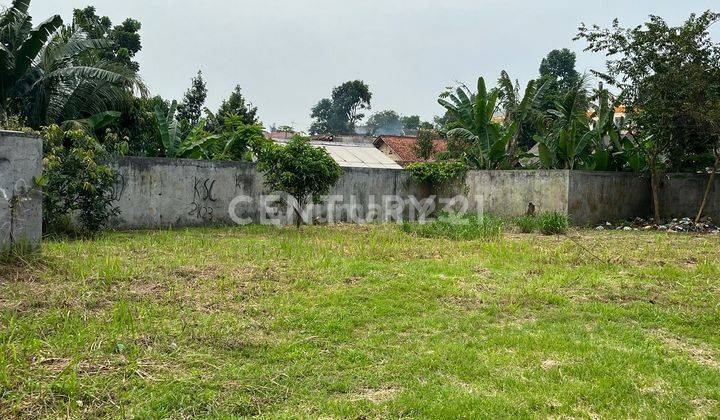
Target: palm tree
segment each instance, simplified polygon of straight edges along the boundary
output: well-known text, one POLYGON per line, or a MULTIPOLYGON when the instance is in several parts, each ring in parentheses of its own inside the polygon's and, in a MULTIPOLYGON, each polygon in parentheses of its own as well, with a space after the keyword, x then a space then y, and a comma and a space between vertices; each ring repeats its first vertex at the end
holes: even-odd
POLYGON ((112 47, 108 41, 88 39, 85 34, 69 26, 63 26, 60 16, 52 17, 35 28, 31 28, 31 18, 27 12, 30 0, 15 0, 10 8, 0 17, 0 67, 2 74, 0 81, 0 109, 3 115, 13 112, 21 112, 28 118, 30 125, 37 127, 43 125, 88 117, 105 111, 122 109, 129 95, 136 91, 146 95, 146 89, 137 75, 130 69, 121 64, 102 60, 94 51, 112 47))
POLYGON ((10 8, 0 15, 0 118, 5 118, 10 110, 12 98, 17 98, 19 94, 18 90, 20 81, 24 79, 33 66, 35 59, 53 34, 62 26, 62 19, 57 14, 36 27, 32 28, 31 19, 28 14, 29 0, 14 0, 10 8))
POLYGON ((520 86, 518 82, 513 83, 507 72, 503 70, 498 81, 500 92, 499 98, 502 106, 505 112, 504 122, 506 126, 515 124, 517 128, 513 137, 508 141, 508 153, 511 166, 514 166, 517 162, 517 156, 520 141, 526 138, 531 139, 533 131, 538 132, 534 128, 541 127, 545 121, 544 112, 539 109, 539 102, 548 85, 547 82, 541 84, 535 80, 530 80, 525 89, 524 94, 520 97, 520 86))
POLYGON ((447 132, 448 138, 461 140, 466 142, 465 149, 460 151, 466 160, 478 169, 497 169, 503 166, 507 166, 507 146, 509 139, 514 136, 517 126, 513 124, 505 130, 500 124, 493 122, 499 91, 494 89, 488 92, 483 78, 479 77, 477 87, 477 93, 473 93, 465 86, 458 87, 455 92, 444 95, 438 100, 439 104, 446 108, 457 127, 447 132))

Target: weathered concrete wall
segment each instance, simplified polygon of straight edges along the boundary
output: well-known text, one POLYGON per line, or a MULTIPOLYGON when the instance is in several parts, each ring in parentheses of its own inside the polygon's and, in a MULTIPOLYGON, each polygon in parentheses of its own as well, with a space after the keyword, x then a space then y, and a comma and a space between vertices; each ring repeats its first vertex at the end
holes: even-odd
POLYGON ((34 179, 42 174, 42 142, 37 136, 16 132, 0 131, 0 249, 5 249, 12 245, 28 245, 32 247, 37 247, 41 244, 42 230, 42 195, 39 189, 35 187, 34 179))
POLYGON ((595 224, 606 221, 614 221, 648 216, 651 209, 651 193, 648 180, 640 174, 631 173, 605 172, 569 171, 568 212, 572 223, 578 225, 595 224))
MULTIPOLYGON (((669 218, 690 217, 694 217, 699 209, 705 189, 707 185, 709 175, 705 174, 684 174, 667 174, 662 177, 660 188, 660 200, 662 204, 661 209, 663 217, 669 218)), ((711 217, 715 222, 720 222, 720 176, 716 176, 705 210, 703 214, 711 217)))
MULTIPOLYGON (((176 226, 199 226, 211 224, 232 224, 227 210, 232 199, 238 195, 243 194, 259 198, 262 190, 261 179, 257 176, 253 164, 174 159, 135 158, 122 158, 117 164, 118 178, 114 194, 117 206, 120 211, 119 217, 112 221, 111 226, 118 229, 141 228, 156 228, 176 226)), ((258 219, 258 208, 241 204, 237 208, 238 216, 258 219)))
POLYGON ((531 171, 468 171, 462 190, 455 193, 467 195, 471 202, 471 210, 478 210, 502 217, 514 217, 526 214, 532 202, 537 212, 546 211, 568 212, 568 193, 569 171, 559 170, 533 170, 531 171))
MULTIPOLYGON (((236 203, 235 212, 238 218, 260 222, 263 214, 261 196, 272 194, 263 188, 263 178, 252 163, 205 161, 176 159, 124 158, 117 162, 118 178, 115 194, 116 204, 121 214, 111 222, 110 226, 119 229, 152 228, 178 226, 196 226, 233 223, 229 210, 231 202, 238 196, 251 197, 251 202, 236 203)), ((383 210, 382 195, 397 195, 405 197, 411 194, 420 194, 420 188, 409 181, 409 175, 401 170, 360 168, 344 168, 344 175, 331 191, 331 195, 342 196, 343 204, 353 203, 360 207, 364 215, 369 206, 377 205, 383 210)), ((334 212, 335 220, 348 220, 348 210, 337 206, 334 212)), ((381 220, 387 215, 381 210, 377 216, 381 220)), ((288 219, 284 217, 281 221, 288 224, 288 219)))
MULTIPOLYGON (((234 224, 229 209, 232 200, 241 195, 251 198, 252 202, 239 202, 235 208, 237 217, 260 223, 265 213, 261 197, 272 193, 263 189, 263 178, 252 163, 140 158, 123 158, 117 164, 119 175, 115 193, 117 205, 121 213, 110 225, 115 228, 124 229, 234 224)), ((569 215, 573 224, 582 225, 648 216, 651 212, 649 180, 645 176, 629 173, 609 173, 559 170, 538 170, 534 171, 469 171, 466 178, 452 187, 432 192, 442 198, 463 195, 469 199, 471 212, 480 210, 503 217, 513 217, 525 214, 531 202, 537 212, 556 211, 569 215)), ((340 204, 334 210, 334 221, 346 221, 353 218, 352 211, 366 218, 372 208, 376 208, 375 221, 389 220, 394 214, 383 200, 383 196, 414 197, 421 200, 429 195, 428 189, 412 182, 408 173, 401 170, 357 168, 345 168, 343 176, 330 192, 340 204)), ((707 178, 702 175, 668 175, 663 183, 662 199, 668 216, 675 217, 695 214, 707 178)), ((720 179, 718 179, 706 213, 720 221, 720 179)), ((280 217, 282 223, 291 222, 287 217, 280 217)), ((408 215, 410 206, 406 205, 404 216, 408 215)), ((323 210, 315 216, 327 217, 323 210)))

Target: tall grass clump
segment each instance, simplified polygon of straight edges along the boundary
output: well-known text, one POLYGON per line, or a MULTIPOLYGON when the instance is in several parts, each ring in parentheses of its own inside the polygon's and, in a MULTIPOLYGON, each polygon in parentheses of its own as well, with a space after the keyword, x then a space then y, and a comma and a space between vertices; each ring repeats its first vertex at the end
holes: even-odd
POLYGON ((554 212, 542 212, 537 218, 537 225, 541 233, 545 235, 558 235, 567 233, 569 226, 569 221, 567 216, 561 213, 552 211, 554 212))
POLYGON ((501 235, 503 228, 503 221, 499 218, 493 216, 487 215, 468 214, 464 215, 450 214, 441 214, 437 219, 424 223, 404 223, 401 228, 404 232, 427 238, 446 238, 454 240, 471 240, 496 238, 501 235))
POLYGON ((514 219, 513 220, 514 225, 519 229, 521 233, 532 233, 537 227, 537 221, 535 217, 527 215, 525 216, 521 216, 514 219))

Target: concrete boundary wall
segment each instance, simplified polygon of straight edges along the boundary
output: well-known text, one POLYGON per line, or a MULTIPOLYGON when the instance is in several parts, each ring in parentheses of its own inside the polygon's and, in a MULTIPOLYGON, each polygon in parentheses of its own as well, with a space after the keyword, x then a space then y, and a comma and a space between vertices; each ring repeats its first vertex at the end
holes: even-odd
MULTIPOLYGON (((261 196, 269 194, 263 187, 263 178, 252 163, 128 157, 117 161, 118 179, 114 195, 121 214, 111 222, 111 228, 133 229, 234 224, 228 210, 233 199, 240 195, 252 197, 252 202, 237 203, 236 211, 238 217, 257 223, 263 219, 261 196)), ((568 215, 574 225, 589 225, 601 222, 647 216, 651 214, 649 181, 646 176, 630 173, 612 173, 558 170, 529 170, 525 171, 469 171, 465 179, 444 191, 435 192, 440 198, 460 194, 469 198, 470 210, 481 210, 503 217, 513 217, 525 214, 531 202, 537 211, 557 211, 568 215)), ((374 205, 381 208, 378 220, 385 220, 386 213, 382 201, 384 195, 425 198, 430 195, 427 187, 415 185, 406 171, 390 169, 344 168, 344 174, 331 191, 331 195, 342 196, 343 204, 352 203, 364 209, 374 205)), ((663 184, 662 197, 668 216, 674 217, 691 215, 696 212, 707 176, 688 174, 666 176, 663 184)), ((720 221, 719 179, 708 207, 708 215, 720 221)), ((335 209, 334 220, 347 221, 349 216, 345 210, 335 209)))
POLYGON ((42 235, 42 193, 35 185, 34 179, 42 174, 42 141, 36 136, 22 133, 6 131, 0 131, 0 251, 14 245, 36 247, 40 246, 42 235))
MULTIPOLYGON (((237 202, 234 208, 236 217, 257 223, 262 221, 262 196, 273 193, 264 189, 262 174, 257 171, 254 163, 206 161, 177 159, 127 157, 120 159, 115 166, 118 171, 118 179, 114 194, 115 204, 121 212, 110 224, 111 228, 128 229, 234 224, 229 209, 233 200, 240 195, 250 197, 252 202, 237 202)), ((383 195, 397 195, 403 197, 422 195, 421 188, 410 181, 409 173, 401 170, 362 168, 344 168, 344 174, 331 191, 331 195, 342 196, 342 203, 352 203, 364 209, 381 204, 383 195)), ((349 215, 338 207, 334 214, 336 220, 347 220, 349 215)), ((281 218, 284 224, 290 222, 287 218, 281 218)), ((384 211, 380 211, 379 218, 385 217, 384 211)))

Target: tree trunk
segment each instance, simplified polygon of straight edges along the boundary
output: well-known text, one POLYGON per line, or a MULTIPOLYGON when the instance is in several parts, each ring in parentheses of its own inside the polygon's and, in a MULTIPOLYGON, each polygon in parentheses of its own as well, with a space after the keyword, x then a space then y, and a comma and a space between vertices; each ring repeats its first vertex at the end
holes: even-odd
POLYGON ((709 177, 700 207, 697 215, 695 219, 695 224, 699 223, 705 208, 707 204, 708 199, 713 186, 717 170, 720 165, 720 153, 716 153, 716 160, 709 177))
POLYGON ((657 169, 651 169, 651 187, 652 193, 653 205, 654 223, 659 224, 661 220, 661 212, 659 195, 660 177, 661 176, 657 169))
POLYGON ((299 211, 296 207, 294 207, 294 211, 296 218, 295 222, 296 228, 298 228, 299 229, 302 223, 302 217, 299 211))

